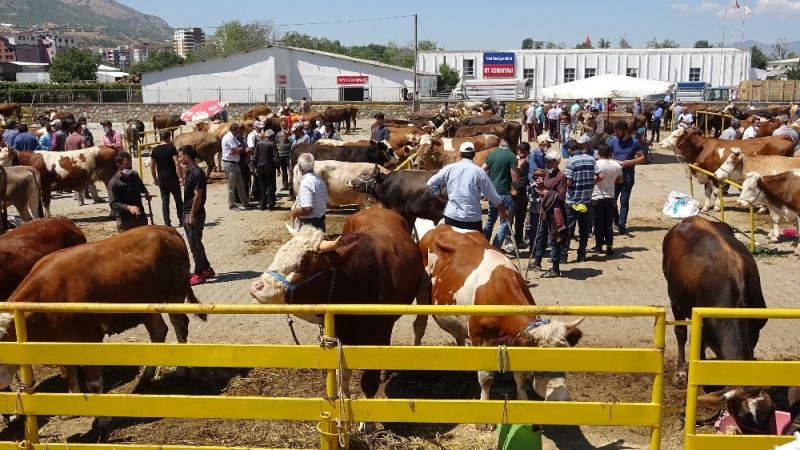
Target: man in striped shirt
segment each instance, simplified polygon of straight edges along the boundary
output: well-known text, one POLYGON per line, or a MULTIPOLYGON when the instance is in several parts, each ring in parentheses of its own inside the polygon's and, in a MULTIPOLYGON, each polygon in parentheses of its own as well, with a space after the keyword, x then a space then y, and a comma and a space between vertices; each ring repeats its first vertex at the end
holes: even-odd
MULTIPOLYGON (((577 252, 577 262, 582 262, 586 260, 586 251, 591 225, 591 199, 596 179, 597 169, 595 158, 588 154, 586 149, 580 148, 575 140, 570 140, 568 145, 573 156, 568 160, 565 170, 565 175, 567 180, 566 209, 567 226, 570 239, 574 234, 577 225, 579 229, 579 244, 577 252)), ((562 255, 562 262, 566 262, 568 250, 568 244, 562 255)))
POLYGON ((299 188, 297 204, 291 209, 291 217, 299 219, 300 227, 308 226, 312 226, 326 233, 325 215, 327 210, 328 200, 327 188, 324 181, 314 173, 314 157, 309 153, 303 153, 298 158, 298 167, 302 175, 299 188))
POLYGON ((773 132, 773 136, 783 137, 784 138, 792 141, 796 149, 800 143, 800 136, 796 130, 788 126, 789 119, 789 115, 780 115, 778 118, 781 124, 781 126, 773 132))

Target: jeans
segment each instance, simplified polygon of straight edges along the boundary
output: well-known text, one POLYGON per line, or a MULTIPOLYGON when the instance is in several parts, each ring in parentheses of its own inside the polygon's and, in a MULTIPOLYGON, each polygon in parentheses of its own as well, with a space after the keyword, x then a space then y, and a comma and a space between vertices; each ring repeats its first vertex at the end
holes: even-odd
POLYGON ((322 232, 326 232, 326 227, 325 218, 324 216, 320 218, 299 218, 300 226, 301 230, 305 226, 310 226, 318 229, 322 231, 322 232))
POLYGON ((162 205, 162 213, 165 225, 167 226, 171 226, 170 212, 169 211, 170 196, 172 197, 175 203, 179 224, 182 223, 182 214, 181 212, 183 208, 181 197, 180 185, 178 180, 163 180, 159 180, 159 188, 162 205))
POLYGON ((654 142, 658 142, 660 141, 660 137, 661 119, 659 118, 653 118, 651 130, 651 141, 654 142))
POLYGON ((526 126, 528 137, 527 141, 530 142, 536 139, 536 135, 535 126, 533 123, 526 123, 526 126))
POLYGON ((204 210, 200 210, 194 220, 194 224, 190 225, 188 219, 190 213, 185 213, 183 217, 183 225, 189 247, 193 257, 195 269, 193 273, 200 274, 205 270, 211 267, 206 255, 205 249, 202 240, 204 225, 206 214, 204 210))
POLYGON ((592 201, 592 207, 594 222, 595 248, 600 249, 604 244, 609 248, 613 248, 613 232, 614 210, 614 199, 610 198, 606 198, 592 201))
POLYGON ((450 218, 446 216, 444 218, 445 224, 450 225, 457 228, 468 230, 472 230, 482 232, 482 225, 480 220, 475 222, 466 222, 450 218))
POLYGON ((549 136, 554 140, 558 140, 558 135, 557 120, 553 119, 548 119, 547 121, 549 136))
POLYGON ((621 231, 625 231, 629 209, 629 203, 632 190, 635 180, 635 172, 633 171, 623 170, 623 184, 615 186, 615 197, 614 222, 621 231), (618 207, 616 203, 617 199, 620 202, 618 207))
POLYGON ((276 186, 277 182, 276 177, 276 170, 274 166, 260 166, 256 169, 259 192, 259 207, 263 209, 264 207, 274 208, 276 201, 276 186))
POLYGON ((286 155, 284 156, 279 156, 279 169, 281 173, 282 184, 281 189, 285 190, 289 188, 288 177, 288 170, 290 170, 290 166, 289 162, 290 156, 286 155))
POLYGON ((539 222, 540 216, 539 212, 540 204, 540 200, 537 198, 530 202, 528 220, 528 227, 527 232, 529 243, 529 248, 532 255, 539 229, 539 222))
POLYGON ((223 162, 224 169, 228 185, 228 206, 231 208, 235 207, 235 192, 238 192, 239 197, 242 201, 242 205, 245 206, 248 204, 248 200, 247 193, 242 175, 241 169, 238 163, 223 162))
MULTIPOLYGON (((579 230, 579 244, 577 252, 578 256, 585 256, 588 241, 591 230, 592 214, 591 209, 591 205, 587 205, 587 211, 582 213, 575 210, 569 205, 566 206, 566 216, 569 240, 568 243, 573 237, 575 232, 576 226, 579 230)), ((569 249, 569 244, 564 249, 564 255, 567 256, 569 249)))
POLYGON ((560 142, 565 143, 568 141, 570 133, 570 124, 568 123, 566 124, 560 124, 559 126, 560 142))
POLYGON ((514 238, 518 248, 519 247, 523 246, 523 239, 525 228, 525 221, 527 210, 527 195, 523 192, 521 192, 517 195, 512 197, 514 208, 513 220, 514 238))
MULTIPOLYGON (((493 205, 490 205, 488 215, 487 223, 483 231, 487 241, 491 241, 493 246, 500 249, 505 239, 510 233, 510 224, 509 220, 502 221, 494 240, 491 240, 492 231, 499 214, 498 208, 493 205)), ((503 205, 510 215, 514 213, 514 203, 510 194, 500 194, 503 205)))
POLYGON ((561 258, 561 244, 556 240, 557 236, 555 234, 551 235, 549 231, 550 229, 551 219, 543 218, 539 224, 533 250, 534 254, 534 260, 536 264, 540 264, 548 244, 551 249, 550 259, 554 266, 558 266, 561 258))

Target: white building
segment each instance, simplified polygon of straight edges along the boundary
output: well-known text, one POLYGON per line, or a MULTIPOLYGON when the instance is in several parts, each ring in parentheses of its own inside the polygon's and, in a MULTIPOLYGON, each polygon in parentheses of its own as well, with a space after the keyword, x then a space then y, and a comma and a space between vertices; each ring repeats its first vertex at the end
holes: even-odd
MULTIPOLYGON (((219 100, 233 103, 246 102, 282 102, 288 99, 298 100, 304 97, 312 101, 400 101, 402 92, 411 92, 413 88, 413 73, 411 69, 324 52, 288 47, 267 47, 252 51, 142 74, 143 101, 147 103, 196 102, 207 100, 219 100)), ((417 79, 419 93, 436 89, 436 74, 420 72, 417 79)))
POLYGON ((768 61, 766 65, 767 77, 769 79, 786 79, 786 73, 788 69, 800 67, 800 58, 792 58, 788 59, 768 61))
POLYGON ((204 44, 206 39, 205 33, 202 28, 179 28, 174 30, 173 39, 173 45, 175 53, 182 57, 186 57, 188 53, 198 48, 204 44))
POLYGON ((564 49, 485 51, 472 50, 420 52, 418 56, 418 70, 437 73, 439 67, 443 62, 456 69, 467 84, 472 80, 494 80, 506 84, 514 79, 526 88, 517 96, 537 99, 542 88, 608 73, 670 82, 693 81, 703 81, 715 86, 738 86, 740 81, 749 79, 750 51, 730 48, 697 49, 693 48, 676 48, 672 49, 564 49))

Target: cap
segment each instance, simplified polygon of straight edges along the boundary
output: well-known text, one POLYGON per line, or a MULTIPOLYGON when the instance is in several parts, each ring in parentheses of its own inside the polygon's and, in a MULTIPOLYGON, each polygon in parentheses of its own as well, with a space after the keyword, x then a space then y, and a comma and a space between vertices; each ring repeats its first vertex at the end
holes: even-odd
POLYGON ((275 132, 271 129, 267 129, 265 132, 265 137, 269 139, 273 138, 275 136, 275 132))
POLYGON ((260 121, 255 121, 254 124, 254 128, 259 129, 263 129, 264 127, 264 123, 260 121))
POLYGON ((759 119, 757 123, 764 123, 768 122, 768 119, 767 119, 763 117, 759 117, 759 119))
POLYGON ((297 122, 292 125, 292 131, 299 130, 297 129, 302 129, 302 124, 301 124, 298 122, 297 122))
POLYGON ((577 143, 580 144, 586 144, 590 143, 591 139, 590 138, 587 134, 583 134, 577 139, 577 143))
POLYGON ((783 114, 778 117, 778 118, 781 123, 788 123, 789 121, 789 116, 784 114, 783 114))
POLYGON ((557 142, 554 140, 546 134, 542 134, 537 138, 537 142, 541 143, 546 142, 550 144, 557 142))
POLYGON ((557 150, 550 150, 544 155, 544 159, 551 160, 555 160, 559 162, 561 161, 561 156, 559 151, 557 150))
POLYGON ((461 144, 459 149, 460 153, 475 153, 475 151, 474 144, 470 142, 465 142, 461 144))
POLYGON ((51 127, 52 126, 56 126, 61 124, 61 120, 60 119, 56 119, 50 122, 51 127))

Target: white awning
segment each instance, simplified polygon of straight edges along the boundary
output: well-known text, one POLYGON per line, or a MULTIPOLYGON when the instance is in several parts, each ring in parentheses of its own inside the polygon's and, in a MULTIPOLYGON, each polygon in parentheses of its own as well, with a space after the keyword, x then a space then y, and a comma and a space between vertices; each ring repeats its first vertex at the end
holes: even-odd
POLYGON ((630 77, 612 74, 605 74, 542 89, 542 100, 565 99, 614 98, 627 98, 644 97, 652 95, 666 94, 674 89, 674 83, 630 77))

